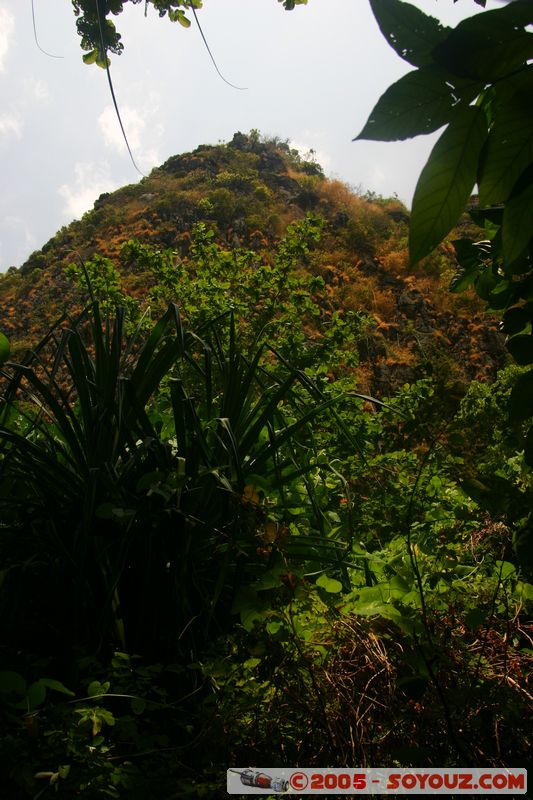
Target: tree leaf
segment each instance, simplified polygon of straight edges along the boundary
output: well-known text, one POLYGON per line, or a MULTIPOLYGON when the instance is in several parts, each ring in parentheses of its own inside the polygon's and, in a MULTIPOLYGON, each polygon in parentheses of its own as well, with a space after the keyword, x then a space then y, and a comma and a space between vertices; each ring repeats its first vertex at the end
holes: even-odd
POLYGON ((110 682, 107 681, 103 683, 98 682, 100 681, 95 680, 90 683, 88 687, 88 694, 93 697, 103 695, 107 693, 110 687, 110 682))
POLYGON ((522 601, 533 601, 533 584, 527 583, 528 582, 519 581, 516 586, 515 593, 520 599, 522 601))
POLYGON ((514 195, 506 202, 503 215, 502 236, 504 260, 506 265, 510 265, 520 257, 528 247, 533 235, 533 184, 531 181, 524 190, 514 195))
POLYGON ((516 299, 516 287, 511 281, 503 279, 498 275, 497 276, 493 275, 496 281, 495 286, 491 289, 488 299, 490 310, 501 310, 509 307, 516 299))
POLYGON ((294 10, 295 6, 301 4, 307 5, 308 0, 278 0, 278 2, 282 2, 285 9, 291 11, 289 10, 294 10))
POLYGON ((333 594, 338 593, 342 591, 342 583, 335 579, 329 578, 327 575, 323 574, 316 580, 316 584, 322 588, 327 592, 333 594))
POLYGON ((98 57, 99 53, 98 49, 93 49, 93 50, 87 53, 82 56, 83 62, 86 64, 90 64, 95 63, 98 57))
POLYGON ((395 575, 390 579, 389 586, 390 592, 390 596, 395 599, 400 599, 414 588, 409 584, 407 582, 404 578, 399 575, 395 575))
POLYGON ((437 67, 429 66, 408 73, 389 87, 381 97, 371 113, 363 129, 355 140, 365 139, 385 141, 402 140, 422 134, 427 134, 436 130, 451 121, 460 103, 469 103, 479 92, 481 84, 460 79, 450 79, 450 75, 437 67))
POLYGON ((449 287, 450 291, 454 293, 458 293, 463 291, 474 283, 485 266, 484 258, 490 255, 490 242, 482 241, 478 242, 474 242, 469 239, 459 239, 452 242, 460 268, 451 279, 449 287))
POLYGON ((59 681, 54 679, 46 678, 41 678, 40 683, 47 688, 51 689, 70 696, 75 696, 75 693, 66 687, 59 681))
POLYGON ((26 694, 26 681, 19 673, 12 671, 0 671, 0 693, 14 693, 23 696, 26 694))
POLYGON ((492 267, 487 266, 481 273, 475 281, 475 289, 479 297, 488 302, 491 298, 491 294, 497 285, 498 281, 494 274, 492 267))
POLYGON ((409 3, 398 0, 370 0, 371 8, 382 33, 389 44, 402 58, 415 66, 420 67, 433 62, 431 54, 434 47, 444 39, 449 28, 445 27, 436 19, 427 15, 419 9, 409 3))
POLYGON ((96 65, 102 69, 105 69, 109 67, 111 63, 110 58, 106 55, 105 57, 101 57, 100 54, 99 54, 96 60, 96 65))
POLYGON ((460 111, 441 136, 432 150, 430 157, 419 178, 415 192, 410 221, 410 259, 412 265, 432 251, 449 232, 459 219, 475 183, 479 156, 487 135, 487 123, 484 111, 478 107, 466 107, 460 111))
POLYGON ((502 581, 507 579, 516 575, 516 566, 512 563, 508 561, 502 560, 496 560, 495 565, 496 567, 495 574, 498 574, 502 581))
POLYGON ((449 291, 453 293, 461 293, 474 283, 479 270, 470 271, 465 269, 459 269, 453 276, 449 284, 449 291))
POLYGON ((390 604, 377 601, 358 604, 356 602, 351 609, 352 613, 358 616, 379 616, 396 622, 402 619, 401 613, 391 604, 390 604))
POLYGON ((468 611, 465 618, 465 623, 468 628, 472 631, 476 630, 481 625, 486 622, 487 616, 485 612, 481 609, 476 606, 468 611))
POLYGON ((188 28, 192 25, 191 24, 190 20, 186 17, 184 13, 182 13, 184 12, 180 13, 178 17, 178 21, 183 27, 188 28))
POLYGON ((512 422, 521 422, 533 416, 533 369, 519 376, 511 392, 508 402, 508 409, 509 417, 512 422))
POLYGON ((131 701, 131 708, 133 713, 137 715, 141 715, 145 711, 146 707, 146 702, 143 698, 139 697, 133 697, 131 701))
POLYGON ((40 680, 31 684, 28 688, 25 701, 29 711, 33 710, 44 702, 46 698, 46 688, 40 680))
POLYGON ((496 106, 494 123, 487 140, 483 155, 479 185, 479 201, 481 205, 489 205, 507 201, 515 184, 523 172, 533 161, 533 116, 529 107, 530 99, 533 94, 533 71, 528 71, 527 82, 506 101, 496 106))
POLYGON ((191 24, 190 20, 186 17, 185 12, 181 9, 169 9, 168 12, 169 19, 173 22, 177 22, 176 21, 184 27, 189 28, 191 24))
POLYGON ((533 336, 529 334, 520 334, 510 338, 506 345, 508 350, 516 362, 520 365, 525 366, 533 363, 533 336))
POLYGON ((523 66, 533 55, 533 35, 525 31, 525 25, 533 23, 533 5, 530 0, 519 0, 510 4, 506 8, 489 11, 465 19, 452 30, 445 40, 435 47, 433 53, 435 61, 455 75, 483 80, 487 83, 501 79, 523 66))
POLYGON ((532 322, 532 311, 530 307, 524 306, 516 306, 511 308, 510 308, 504 313, 501 325, 503 332, 511 336, 521 333, 532 322))
POLYGON ((5 335, 0 332, 0 364, 2 364, 9 358, 10 352, 10 346, 9 341, 5 335))

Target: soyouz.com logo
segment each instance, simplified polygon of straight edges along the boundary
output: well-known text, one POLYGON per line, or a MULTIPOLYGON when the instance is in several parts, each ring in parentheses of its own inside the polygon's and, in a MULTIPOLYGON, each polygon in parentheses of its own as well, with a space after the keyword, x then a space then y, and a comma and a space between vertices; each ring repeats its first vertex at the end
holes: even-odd
POLYGON ((249 768, 231 768, 227 774, 227 794, 327 794, 372 795, 377 794, 414 795, 463 794, 476 795, 518 795, 527 793, 527 770, 520 768, 507 769, 501 768, 409 768, 363 769, 341 768, 332 769, 302 768, 267 768, 263 769, 249 768))

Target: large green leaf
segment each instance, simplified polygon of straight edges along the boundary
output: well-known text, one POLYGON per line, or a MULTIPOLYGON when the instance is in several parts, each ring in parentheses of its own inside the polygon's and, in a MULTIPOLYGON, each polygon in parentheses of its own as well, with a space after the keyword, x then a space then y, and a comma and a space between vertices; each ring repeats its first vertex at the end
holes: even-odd
POLYGON ((19 704, 21 708, 25 708, 29 711, 33 710, 44 703, 46 696, 46 686, 39 680, 34 682, 28 687, 25 699, 19 704))
POLYGON ((89 52, 83 55, 82 58, 84 63, 87 64, 91 64, 96 62, 99 55, 99 51, 96 49, 94 49, 89 52))
POLYGON ((2 671, 0 674, 0 693, 10 694, 11 693, 23 696, 26 692, 26 681, 20 674, 13 671, 2 671))
POLYGON ((503 216, 502 235, 504 260, 507 266, 520 258, 528 247, 533 237, 533 183, 529 182, 525 189, 513 196, 506 202, 503 216))
POLYGON ((462 21, 447 37, 444 41, 435 47, 433 54, 436 61, 455 75, 492 82, 509 75, 524 65, 533 55, 533 35, 525 30, 526 25, 533 23, 533 3, 529 0, 518 0, 504 8, 479 14, 462 21))
POLYGON ((9 358, 10 352, 10 346, 9 342, 7 338, 4 334, 0 332, 0 364, 3 364, 9 358))
POLYGON ((410 263, 415 263, 425 256, 440 243, 459 219, 475 183, 479 156, 487 135, 487 123, 484 111, 478 107, 466 107, 460 111, 441 136, 432 150, 430 157, 419 178, 414 196, 410 224, 410 263))
POLYGON ((484 150, 479 185, 479 197, 481 205, 489 205, 507 201, 516 182, 527 167, 533 163, 533 116, 530 105, 533 94, 533 70, 528 70, 524 76, 521 86, 500 104, 495 104, 495 119, 484 150))
POLYGON ((168 14, 170 20, 174 22, 176 21, 180 23, 182 26, 187 28, 191 26, 190 20, 186 17, 185 12, 181 9, 169 9, 168 14))
POLYGON ((475 281, 475 289, 479 297, 488 302, 490 301, 492 293, 498 284, 498 279, 494 274, 493 268, 490 266, 486 266, 475 281))
POLYGON ((411 4, 397 0, 370 0, 370 4, 377 22, 384 37, 394 50, 405 60, 415 66, 421 67, 432 62, 431 52, 436 45, 443 40, 449 28, 443 27, 438 20, 426 14, 411 4))
POLYGON ((409 73, 390 86, 381 97, 371 113, 363 129, 356 139, 365 139, 387 141, 402 140, 422 134, 431 133, 449 122, 454 116, 462 103, 469 103, 478 93, 481 87, 480 83, 453 78, 443 70, 434 66, 427 66, 409 73))
POLYGON ((46 688, 71 696, 75 696, 75 693, 71 690, 64 686, 64 684, 59 681, 55 679, 46 678, 42 678, 38 681, 46 688))
POLYGON ((511 421, 516 422, 521 422, 533 416, 533 369, 519 376, 511 392, 508 403, 508 410, 511 421))
POLYGON ((326 592, 334 594, 338 593, 342 591, 342 583, 335 579, 328 577, 325 573, 316 580, 316 584, 325 590, 326 592))
POLYGON ((485 241, 475 242, 468 239, 460 239, 452 242, 460 268, 451 279, 449 287, 451 292, 458 293, 462 292, 476 281, 476 280, 485 267, 485 261, 490 254, 490 242, 485 241))
POLYGON ((532 309, 526 305, 514 306, 510 308, 504 313, 501 325, 501 328, 504 333, 511 336, 523 332, 532 321, 532 309))
POLYGON ((526 366, 533 363, 533 335, 529 334, 519 334, 510 338, 507 343, 507 348, 516 362, 522 366, 526 366))

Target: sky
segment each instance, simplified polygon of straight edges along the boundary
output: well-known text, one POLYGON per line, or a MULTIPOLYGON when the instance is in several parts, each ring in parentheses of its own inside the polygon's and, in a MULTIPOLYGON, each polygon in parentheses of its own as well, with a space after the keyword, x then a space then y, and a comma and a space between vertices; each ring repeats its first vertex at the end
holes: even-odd
MULTIPOLYGON (((396 195, 409 206, 419 173, 437 137, 432 135, 401 143, 353 142, 382 92, 410 69, 383 40, 366 0, 312 0, 288 13, 277 0, 206 0, 198 18, 220 70, 231 83, 248 88, 239 91, 225 84, 215 71, 195 25, 188 29, 159 17, 151 6, 144 16, 144 3, 126 3, 124 12, 115 20, 124 42, 124 54, 112 57, 111 73, 122 118, 137 165, 144 174, 176 154, 191 151, 199 145, 230 141, 236 131, 260 130, 261 134, 287 140, 304 154, 312 150, 328 176, 344 181, 361 192, 370 191, 386 196, 396 195)), ((0 272, 23 263, 31 252, 41 248, 58 229, 83 215, 100 194, 138 181, 141 177, 130 161, 111 102, 105 70, 84 64, 70 0, 34 0, 34 13, 39 46, 35 43, 31 0, 0 0, 0 161, 3 186, 0 195, 0 272)), ((414 4, 450 25, 480 10, 472 0, 414 0, 414 4)))

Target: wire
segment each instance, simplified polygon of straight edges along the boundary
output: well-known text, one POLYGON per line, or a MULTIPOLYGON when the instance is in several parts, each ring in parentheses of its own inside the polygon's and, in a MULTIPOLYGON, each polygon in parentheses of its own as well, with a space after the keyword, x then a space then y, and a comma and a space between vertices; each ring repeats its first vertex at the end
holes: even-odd
POLYGON ((31 4, 32 16, 33 27, 34 37, 36 45, 41 52, 47 56, 51 58, 61 59, 64 57, 60 55, 56 55, 49 53, 43 49, 39 43, 37 34, 34 3, 34 0, 31 0, 31 4))
POLYGON ((193 4, 191 4, 191 8, 202 39, 216 71, 222 80, 231 87, 237 90, 247 90, 248 87, 240 87, 233 84, 224 77, 220 71, 213 55, 204 34, 197 15, 195 8, 193 4))
POLYGON ((148 176, 140 170, 135 161, 125 130, 121 117, 118 106, 111 77, 107 54, 107 50, 104 39, 102 24, 98 0, 95 0, 98 21, 101 47, 110 91, 115 111, 128 152, 132 163, 137 172, 144 177, 148 176))

